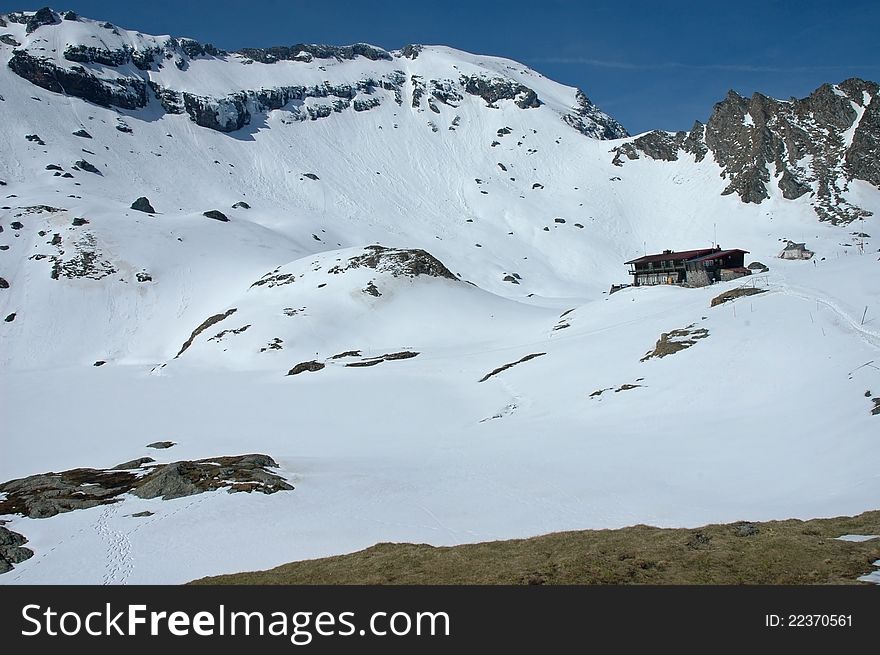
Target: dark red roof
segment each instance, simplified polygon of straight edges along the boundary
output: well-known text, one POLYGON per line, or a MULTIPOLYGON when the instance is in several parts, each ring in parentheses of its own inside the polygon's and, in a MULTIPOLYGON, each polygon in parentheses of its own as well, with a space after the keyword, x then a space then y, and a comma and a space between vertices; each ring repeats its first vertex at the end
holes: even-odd
POLYGON ((625 264, 637 264, 661 261, 675 261, 688 260, 715 252, 716 250, 712 248, 701 249, 657 254, 644 256, 630 261, 625 262, 625 264))
POLYGON ((727 250, 724 250, 708 254, 703 256, 699 256, 691 261, 697 262, 708 261, 715 259, 721 258, 728 255, 735 253, 746 253, 750 252, 739 249, 731 249, 727 250))

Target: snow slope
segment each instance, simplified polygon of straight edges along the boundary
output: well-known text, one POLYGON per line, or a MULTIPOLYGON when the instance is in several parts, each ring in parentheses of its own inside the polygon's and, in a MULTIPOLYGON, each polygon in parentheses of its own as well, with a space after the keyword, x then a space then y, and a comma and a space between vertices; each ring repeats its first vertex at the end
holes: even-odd
MULTIPOLYGON (((154 97, 143 110, 111 109, 37 87, 6 68, 14 48, 0 45, 0 227, 0 274, 10 285, 0 291, 0 329, 1 481, 52 470, 112 466, 147 454, 163 462, 257 451, 274 457, 296 490, 267 496, 217 492, 168 501, 127 498, 122 503, 40 519, 10 516, 8 527, 27 536, 36 555, 0 578, 3 583, 161 583, 351 551, 385 540, 447 544, 644 523, 665 526, 847 514, 877 508, 880 422, 864 392, 880 393, 877 188, 855 180, 849 190, 875 215, 846 227, 819 223, 806 198, 786 201, 779 192, 758 206, 721 193, 726 185, 715 162, 638 160, 614 167, 611 142, 588 138, 560 120, 576 93, 512 62, 428 46, 414 59, 251 63, 203 58, 149 73, 162 83, 208 96, 278 84, 348 83, 403 66, 407 77, 402 105, 387 90, 375 108, 303 121, 294 105, 271 111, 231 134, 196 126, 188 115, 165 113, 154 97), (628 281, 624 261, 651 251, 704 247, 717 237, 722 246, 747 249, 770 272, 704 289, 627 289, 608 296, 610 284, 628 281), (465 94, 457 105, 412 106, 412 77, 452 79, 462 71, 505 76, 533 88, 544 104, 530 109, 465 94), (370 245, 425 250, 449 268, 455 279, 344 265, 370 245), (663 333, 689 326, 709 330, 691 349, 640 362, 663 333), (806 243, 817 255, 807 262, 776 260, 784 238, 806 243), (746 283, 767 292, 710 308, 712 297, 746 283), (345 364, 401 350, 419 355, 363 368, 345 364), (234 309, 233 313, 181 347, 206 318, 234 309), (139 195, 151 199, 155 216, 129 209, 139 195), (324 369, 287 376, 297 363, 316 360, 324 369), (543 354, 481 381, 494 369, 538 352, 543 354), (165 438, 179 443, 165 452, 144 445, 165 438), (207 219, 206 210, 222 211, 229 222, 207 219), (255 285, 268 276, 292 283, 255 285), (101 173, 83 171, 83 158, 101 173)), ((21 23, 0 28, 30 49, 86 41, 98 23, 64 22, 25 34, 21 23)))

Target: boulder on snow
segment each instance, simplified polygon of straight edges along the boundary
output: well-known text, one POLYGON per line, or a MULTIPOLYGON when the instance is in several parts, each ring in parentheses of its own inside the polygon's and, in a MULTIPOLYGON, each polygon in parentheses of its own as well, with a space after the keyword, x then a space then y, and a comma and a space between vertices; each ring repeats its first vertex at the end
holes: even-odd
POLYGON ((140 197, 131 204, 131 209, 147 213, 156 213, 149 200, 145 197, 140 197))
POLYGON ((169 441, 159 441, 148 444, 146 447, 150 448, 159 449, 167 449, 172 447, 177 444, 173 441, 169 441))
POLYGON ((297 375, 304 372, 315 372, 324 369, 326 364, 312 360, 313 361, 302 362, 293 367, 288 373, 287 376, 297 375))
POLYGON ((92 164, 86 160, 82 159, 75 162, 74 166, 84 171, 89 172, 94 174, 103 175, 99 169, 92 164))
POLYGON ((209 218, 223 222, 230 222, 227 216, 221 212, 217 210, 210 210, 202 213, 205 217, 209 218))
POLYGON ((0 525, 0 574, 7 572, 13 569, 13 564, 22 562, 32 557, 34 553, 30 549, 22 546, 29 541, 22 535, 0 525))
POLYGON ((243 201, 240 201, 235 203, 232 207, 234 209, 249 209, 251 208, 249 204, 243 201))

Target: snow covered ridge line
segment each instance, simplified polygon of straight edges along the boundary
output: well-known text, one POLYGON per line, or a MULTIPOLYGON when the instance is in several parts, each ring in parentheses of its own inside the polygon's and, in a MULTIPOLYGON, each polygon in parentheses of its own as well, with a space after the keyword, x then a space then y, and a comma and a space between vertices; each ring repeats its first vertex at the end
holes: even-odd
POLYGON ((628 136, 625 128, 594 106, 582 91, 555 85, 522 65, 493 58, 483 58, 446 48, 409 45, 392 52, 364 43, 341 46, 313 44, 244 49, 232 53, 190 39, 150 36, 80 17, 71 11, 61 15, 48 8, 11 14, 0 20, 9 31, 0 43, 13 49, 8 62, 9 69, 38 86, 54 92, 79 97, 99 105, 133 110, 145 108, 154 96, 169 114, 187 113, 197 125, 228 133, 250 124, 254 115, 287 107, 297 120, 316 120, 351 108, 357 112, 369 111, 390 98, 400 107, 410 93, 412 108, 440 113, 443 104, 453 109, 469 95, 482 98, 490 108, 499 108, 498 101, 510 100, 522 110, 549 104, 567 125, 592 138, 617 138, 628 136), (304 105, 309 98, 333 98, 328 102, 304 105), (523 79, 539 79, 541 89, 523 83, 523 79))

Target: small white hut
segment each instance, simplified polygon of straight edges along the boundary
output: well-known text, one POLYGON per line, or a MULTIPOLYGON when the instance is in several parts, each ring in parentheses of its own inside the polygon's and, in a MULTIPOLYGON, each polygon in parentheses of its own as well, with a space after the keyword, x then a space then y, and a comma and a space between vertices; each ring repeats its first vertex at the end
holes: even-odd
POLYGON ((806 260, 812 258, 814 254, 814 252, 806 248, 805 243, 796 243, 789 240, 785 248, 780 253, 778 257, 783 259, 796 260, 806 260))

